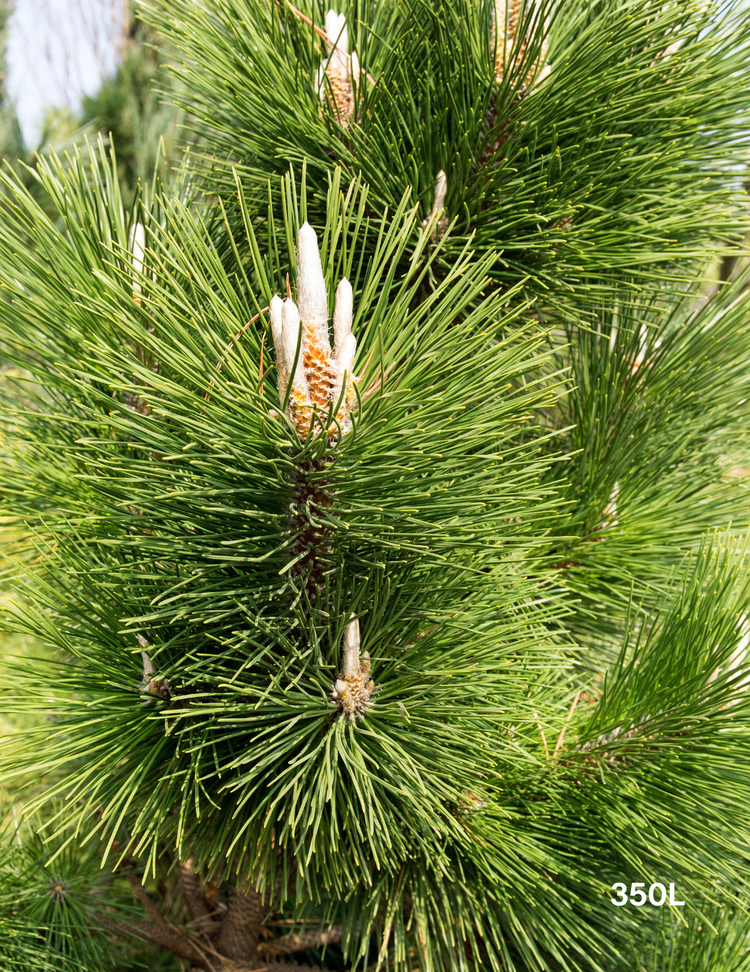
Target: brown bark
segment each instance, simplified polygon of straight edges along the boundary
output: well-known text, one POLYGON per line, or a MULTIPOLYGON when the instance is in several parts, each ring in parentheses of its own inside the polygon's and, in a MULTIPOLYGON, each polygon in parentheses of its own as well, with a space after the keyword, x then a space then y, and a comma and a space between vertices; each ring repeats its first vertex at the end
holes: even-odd
POLYGON ((324 471, 330 460, 326 457, 322 459, 311 459, 299 464, 293 475, 294 491, 289 508, 291 534, 296 535, 291 548, 291 555, 295 561, 290 573, 293 577, 304 580, 308 598, 311 604, 315 604, 317 597, 325 591, 326 558, 330 553, 330 528, 321 523, 319 517, 333 505, 333 496, 328 484, 320 480, 316 475, 324 471))
MULTIPOLYGON (((341 926, 334 926, 324 930, 318 929, 298 935, 288 935, 267 943, 260 943, 263 922, 270 909, 257 891, 235 889, 223 914, 220 908, 212 909, 212 903, 200 876, 193 871, 191 861, 179 865, 179 887, 193 927, 178 927, 165 918, 134 873, 128 879, 149 918, 136 923, 136 933, 191 964, 191 972, 320 972, 319 968, 276 961, 279 957, 341 940, 341 926)), ((127 928, 132 933, 133 925, 127 928)))
POLYGON ((267 910, 263 905, 261 896, 256 890, 250 890, 246 893, 236 889, 232 894, 226 914, 222 922, 216 945, 220 954, 234 960, 240 960, 252 963, 258 959, 258 948, 261 926, 267 910))
POLYGON ((147 913, 151 917, 151 921, 142 921, 138 923, 138 929, 142 934, 160 947, 169 951, 178 957, 195 963, 203 961, 203 954, 185 934, 166 919, 138 880, 133 874, 129 879, 132 887, 147 913))
POLYGON ((266 957, 271 960, 277 957, 320 947, 326 945, 339 943, 342 939, 342 925, 334 925, 325 930, 317 929, 312 929, 302 933, 283 936, 260 944, 258 950, 260 955, 266 957))
POLYGON ((179 885, 181 894, 190 918, 193 928, 201 934, 211 937, 219 930, 218 912, 210 906, 206 896, 204 883, 200 875, 195 873, 192 869, 192 860, 179 864, 179 885))

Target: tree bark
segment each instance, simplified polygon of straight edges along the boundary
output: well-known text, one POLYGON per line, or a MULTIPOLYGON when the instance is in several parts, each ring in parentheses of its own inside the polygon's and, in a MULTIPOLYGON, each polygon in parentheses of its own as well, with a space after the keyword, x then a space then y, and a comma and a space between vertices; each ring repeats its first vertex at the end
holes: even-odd
POLYGON ((270 960, 297 952, 320 947, 326 945, 339 943, 342 939, 342 925, 334 925, 324 930, 314 929, 298 934, 286 935, 260 944, 258 950, 261 957, 265 956, 270 960))
POLYGON ((267 910, 263 905, 261 895, 255 890, 244 893, 236 888, 230 899, 228 909, 221 926, 216 945, 220 954, 232 959, 253 963, 259 961, 258 950, 261 926, 267 910))
POLYGON ((234 889, 225 910, 221 907, 213 908, 201 876, 193 871, 191 861, 179 864, 179 887, 192 925, 185 928, 176 926, 166 919, 134 873, 128 878, 149 919, 137 923, 137 933, 181 959, 191 963, 191 972, 322 972, 318 967, 292 964, 277 959, 301 951, 341 941, 341 925, 285 936, 261 944, 262 923, 271 908, 257 891, 234 889))

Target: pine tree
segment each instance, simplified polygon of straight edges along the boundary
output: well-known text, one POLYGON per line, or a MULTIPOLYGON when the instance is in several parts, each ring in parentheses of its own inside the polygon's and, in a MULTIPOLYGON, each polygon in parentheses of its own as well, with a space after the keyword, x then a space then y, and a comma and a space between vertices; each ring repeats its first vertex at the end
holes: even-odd
POLYGON ((32 640, 5 668, 4 718, 15 726, 1 756, 4 789, 17 788, 0 855, 0 946, 7 969, 378 970, 537 972, 738 972, 750 962, 747 835, 750 828, 748 437, 750 422, 750 270, 704 286, 717 260, 743 257, 750 25, 738 4, 612 0, 551 4, 473 0, 356 2, 336 10, 284 0, 178 0, 143 13, 176 53, 179 100, 202 140, 172 181, 128 192, 105 145, 38 163, 37 184, 55 208, 52 219, 12 171, 2 176, 0 348, 14 369, 2 377, 2 513, 8 534, 9 630, 32 640))

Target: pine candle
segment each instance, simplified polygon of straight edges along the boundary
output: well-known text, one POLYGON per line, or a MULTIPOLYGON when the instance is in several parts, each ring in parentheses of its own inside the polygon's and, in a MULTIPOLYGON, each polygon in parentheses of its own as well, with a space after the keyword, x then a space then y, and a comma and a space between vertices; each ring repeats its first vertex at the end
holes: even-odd
POLYGON ((334 314, 334 347, 331 351, 328 326, 328 298, 315 231, 305 222, 298 234, 298 305, 290 297, 283 300, 276 294, 269 304, 272 333, 278 366, 278 391, 281 405, 286 401, 286 413, 301 439, 305 440, 315 422, 333 438, 351 429, 351 412, 356 406, 355 384, 360 379, 352 373, 357 344, 352 332, 353 298, 351 284, 344 277, 337 287, 334 314))

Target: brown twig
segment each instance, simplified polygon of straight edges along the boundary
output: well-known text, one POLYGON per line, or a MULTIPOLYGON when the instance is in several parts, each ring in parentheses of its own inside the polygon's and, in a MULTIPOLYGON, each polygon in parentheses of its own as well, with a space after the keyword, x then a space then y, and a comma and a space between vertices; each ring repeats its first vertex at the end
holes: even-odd
POLYGON ((342 940, 342 925, 333 925, 324 930, 318 929, 311 929, 305 932, 286 935, 260 944, 258 950, 260 956, 272 959, 278 956, 288 955, 298 952, 338 943, 342 940))
MULTIPOLYGON (((322 39, 331 50, 335 49, 336 43, 329 38, 324 30, 315 25, 313 21, 291 3, 287 2, 286 5, 289 10, 302 21, 312 28, 317 35, 322 39)), ((366 78, 372 84, 376 83, 375 78, 368 72, 364 72, 366 78)), ((284 5, 283 0, 277 0, 278 6, 283 9, 284 5)))
POLYGON ((562 747, 566 730, 569 722, 580 698, 582 690, 579 690, 576 695, 563 725, 554 750, 552 758, 553 762, 555 760, 559 751, 562 747))
MULTIPOLYGON (((190 918, 197 922, 213 922, 214 928, 202 927, 200 935, 192 935, 185 929, 174 925, 166 919, 144 887, 136 873, 127 873, 127 879, 150 919, 128 923, 109 915, 103 924, 117 934, 135 933, 190 964, 192 972, 321 972, 317 967, 274 961, 274 953, 267 958, 259 956, 258 943, 267 909, 257 891, 243 892, 235 889, 221 923, 212 921, 220 913, 212 908, 202 878, 192 870, 192 860, 179 864, 179 887, 190 918)), ((135 867, 135 861, 126 854, 122 859, 135 867)), ((333 927, 331 941, 338 941, 335 930, 338 926, 333 927)))
POLYGON ((217 913, 209 907, 204 891, 204 884, 201 876, 192 870, 192 860, 179 864, 179 888, 190 918, 198 931, 210 937, 211 933, 218 930, 219 924, 212 921, 217 913))
POLYGON ((257 957, 262 923, 267 910, 263 905, 261 894, 254 890, 249 890, 246 894, 236 888, 231 897, 216 944, 220 953, 232 959, 246 961, 255 961, 257 957))
POLYGON ((392 926, 398 904, 398 899, 405 872, 405 862, 402 866, 398 882, 384 931, 383 938, 376 965, 376 970, 380 968, 386 953, 392 926))
POLYGON ((138 922, 137 929, 156 944, 180 958, 185 959, 195 964, 204 961, 204 956, 199 948, 185 935, 176 927, 164 917, 135 874, 129 874, 128 879, 137 897, 152 920, 151 922, 138 922))
MULTIPOLYGON (((221 368, 227 357, 237 342, 251 325, 261 317, 261 315, 269 310, 268 305, 242 326, 229 343, 226 349, 220 358, 215 368, 216 372, 220 372, 221 368)), ((216 379, 212 378, 207 391, 204 396, 207 403, 210 399, 210 394, 216 379)), ((262 346, 261 344, 261 378, 262 376, 262 346)))

